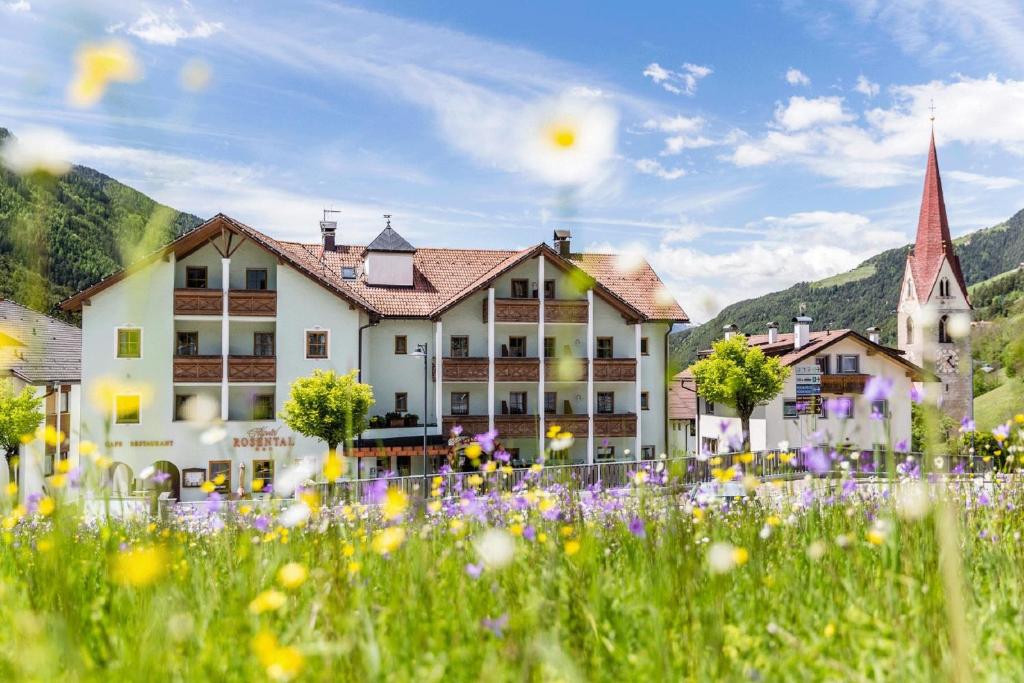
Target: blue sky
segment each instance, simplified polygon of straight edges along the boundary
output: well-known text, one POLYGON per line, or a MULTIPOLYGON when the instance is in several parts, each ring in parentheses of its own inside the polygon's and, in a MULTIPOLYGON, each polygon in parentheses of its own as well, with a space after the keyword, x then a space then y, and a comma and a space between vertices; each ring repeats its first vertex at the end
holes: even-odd
POLYGON ((696 322, 736 300, 849 269, 867 256, 913 239, 933 102, 950 221, 956 234, 1002 221, 1024 206, 1024 77, 1024 7, 1008 0, 851 2, 479 3, 182 2, 65 4, 31 0, 0 0, 0 122, 17 133, 40 127, 59 132, 71 160, 97 168, 176 208, 207 216, 222 211, 282 239, 315 240, 322 207, 339 208, 343 240, 363 243, 381 229, 383 212, 413 244, 517 248, 548 239, 555 226, 573 230, 574 246, 648 258, 696 322), (65 96, 80 45, 123 40, 142 65, 141 79, 112 86, 98 105, 80 109, 65 96), (585 155, 567 168, 533 139, 569 116, 585 155), (199 90, 181 87, 182 70, 197 63, 211 76, 199 90))

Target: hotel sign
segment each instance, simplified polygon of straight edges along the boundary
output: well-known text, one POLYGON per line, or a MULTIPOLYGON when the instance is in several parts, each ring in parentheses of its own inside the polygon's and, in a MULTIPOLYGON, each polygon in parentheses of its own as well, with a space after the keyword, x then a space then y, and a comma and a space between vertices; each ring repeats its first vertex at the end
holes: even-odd
POLYGON ((803 397, 819 395, 821 392, 822 373, 820 367, 816 363, 812 364, 802 365, 795 366, 796 392, 796 397, 803 397))
POLYGON ((244 435, 233 437, 231 445, 235 448, 249 448, 259 451, 264 451, 278 447, 295 447, 295 435, 281 435, 281 427, 256 427, 247 431, 244 435))
MULTIPOLYGON (((162 440, 149 440, 142 439, 138 440, 132 440, 128 441, 128 446, 134 448, 161 447, 170 447, 174 445, 174 441, 170 439, 162 440)), ((109 440, 105 442, 105 448, 120 448, 126 444, 121 440, 109 440)))

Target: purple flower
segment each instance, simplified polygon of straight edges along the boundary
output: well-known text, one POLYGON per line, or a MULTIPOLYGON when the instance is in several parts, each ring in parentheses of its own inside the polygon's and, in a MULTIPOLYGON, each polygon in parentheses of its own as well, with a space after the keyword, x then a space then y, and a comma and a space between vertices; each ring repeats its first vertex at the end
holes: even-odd
POLYGON ((963 461, 960 461, 952 468, 951 473, 956 474, 963 474, 965 470, 965 465, 963 461))
POLYGON ((270 519, 264 515, 260 515, 254 519, 253 526, 255 529, 263 533, 267 532, 270 527, 270 519))
POLYGON ((523 538, 527 540, 533 542, 536 538, 536 532, 535 528, 531 525, 527 525, 523 530, 522 534, 523 538))
POLYGON ((498 436, 498 432, 496 429, 492 429, 484 433, 475 435, 475 439, 486 453, 491 453, 495 447, 495 441, 498 436))
POLYGON ((894 448, 896 452, 901 453, 905 453, 909 451, 909 445, 908 440, 905 438, 897 441, 894 448))
POLYGON ((999 440, 1003 440, 1009 437, 1010 433, 1010 423, 1005 423, 998 426, 992 430, 993 435, 999 440))
POLYGON ((960 426, 960 432, 970 432, 975 430, 976 426, 974 420, 969 417, 965 416, 961 421, 960 426))
POLYGON ((728 432, 730 425, 730 421, 723 419, 719 421, 719 433, 724 434, 728 432))
POLYGON ((925 394, 923 388, 916 385, 912 385, 910 392, 910 398, 913 403, 919 404, 923 402, 925 394))
POLYGON ((978 496, 977 501, 978 506, 987 507, 990 505, 990 499, 986 492, 982 491, 978 496))
POLYGON ((510 454, 503 448, 496 451, 493 456, 495 461, 503 463, 508 463, 510 460, 510 454))
POLYGON ((378 479, 371 482, 368 487, 364 496, 366 504, 373 505, 381 503, 388 489, 388 483, 386 479, 378 479))
POLYGON ((463 431, 463 427, 460 425, 454 425, 451 430, 452 436, 457 438, 461 435, 463 431))
POLYGON ((216 491, 212 491, 205 502, 205 509, 208 514, 212 515, 220 511, 222 507, 221 499, 222 497, 220 493, 216 491))
POLYGON ((481 626, 492 633, 497 638, 502 639, 504 629, 507 628, 509 621, 509 615, 506 613, 494 619, 488 618, 481 619, 481 626))
POLYGON ((479 578, 484 568, 482 563, 478 564, 471 563, 467 563, 465 567, 465 571, 471 578, 475 579, 479 578))
POLYGON ((894 380, 888 377, 876 375, 870 378, 866 384, 863 395, 866 401, 876 401, 887 400, 891 395, 894 384, 894 380))
POLYGON ((804 466, 815 475, 822 475, 828 472, 830 468, 830 460, 823 450, 814 446, 806 445, 800 450, 804 456, 804 466))
POLYGON ((628 525, 629 532, 636 537, 640 538, 644 538, 646 534, 645 531, 645 526, 643 520, 638 517, 633 517, 630 521, 628 525))
POLYGON ((163 471, 157 471, 152 477, 152 481, 156 484, 161 484, 165 482, 171 478, 170 473, 163 471))
POLYGON ((847 419, 851 413, 852 402, 850 398, 841 396, 842 397, 831 398, 827 399, 825 403, 827 413, 831 416, 834 414, 841 419, 847 419))

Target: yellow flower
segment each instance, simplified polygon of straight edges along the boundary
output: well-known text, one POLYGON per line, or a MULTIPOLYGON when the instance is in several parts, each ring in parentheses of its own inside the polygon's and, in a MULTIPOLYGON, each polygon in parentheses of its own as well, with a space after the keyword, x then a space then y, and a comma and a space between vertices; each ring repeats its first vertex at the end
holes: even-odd
POLYGON ((223 474, 219 474, 213 479, 213 483, 217 486, 223 486, 226 481, 226 476, 223 474))
POLYGON ((63 488, 66 484, 66 475, 62 474, 54 474, 48 478, 48 482, 51 487, 55 489, 63 488))
POLYGON ((738 460, 743 464, 747 464, 751 463, 754 459, 753 453, 748 452, 742 454, 738 456, 738 460))
POLYGON ((274 589, 270 589, 262 592, 255 597, 249 604, 249 611, 253 614, 261 614, 268 611, 276 611, 285 605, 287 601, 287 596, 283 593, 274 589))
POLYGON ((452 518, 449 523, 450 532, 455 535, 458 535, 465 530, 465 523, 462 519, 456 518, 452 518))
POLYGON ((542 513, 547 512, 554 508, 556 503, 553 498, 547 497, 540 501, 538 506, 538 510, 542 513))
POLYGON ((355 547, 351 543, 347 543, 343 548, 343 555, 346 557, 351 557, 355 551, 355 547))
POLYGON ((406 533, 404 528, 400 527, 389 527, 378 532, 374 537, 372 543, 372 549, 377 553, 383 555, 391 554, 401 546, 404 542, 406 533))
POLYGON ((1014 418, 1015 422, 1019 424, 1024 424, 1024 413, 1019 413, 1014 416, 1014 418))
POLYGON ((348 574, 352 575, 358 574, 361 569, 361 563, 357 561, 350 561, 347 566, 348 574))
POLYGON ((704 509, 698 507, 693 509, 693 517, 695 522, 698 522, 702 520, 705 514, 704 509))
POLYGON ((749 559, 749 552, 744 548, 740 547, 736 547, 733 551, 733 560, 736 566, 741 566, 745 564, 749 559))
POLYGON ((202 483, 200 487, 203 492, 208 494, 214 492, 216 488, 215 484, 211 481, 207 480, 202 483))
POLYGON ((293 679, 301 672, 304 665, 304 659, 301 653, 295 648, 291 646, 280 646, 274 636, 265 630, 255 637, 252 642, 252 648, 260 663, 264 667, 269 678, 276 681, 287 681, 293 679))
POLYGON ((571 537, 574 533, 574 528, 570 525, 563 525, 560 530, 561 535, 565 538, 571 537))
POLYGON ((826 638, 830 638, 834 636, 836 629, 834 623, 830 622, 823 628, 823 634, 826 638))
POLYGON ((87 440, 82 440, 79 445, 79 453, 84 456, 89 456, 96 452, 97 448, 96 444, 94 442, 87 440))
POLYGON ((7 484, 5 490, 8 497, 14 497, 17 493, 18 489, 18 485, 14 482, 9 482, 11 483, 7 484))
POLYGON ((552 425, 547 431, 547 439, 554 439, 558 435, 561 430, 560 426, 556 425, 552 425))
POLYGON ((55 466, 55 470, 59 473, 64 474, 68 473, 71 469, 71 461, 68 459, 64 459, 57 462, 55 466))
POLYGON ((259 492, 263 489, 264 485, 264 480, 260 478, 253 479, 251 487, 253 492, 259 492))
POLYGON ((479 487, 483 482, 483 478, 477 474, 473 474, 468 477, 466 481, 468 486, 474 488, 479 487))
POLYGON ((770 526, 777 526, 781 524, 781 520, 778 516, 773 514, 768 516, 765 521, 770 526))
POLYGON ((27 433, 20 436, 20 440, 21 444, 26 445, 34 441, 35 437, 32 433, 27 433))
POLYGON ((110 458, 106 456, 98 456, 95 460, 96 466, 101 469, 109 469, 113 465, 114 461, 110 458))
POLYGON ((53 498, 49 496, 45 496, 39 500, 38 509, 39 514, 46 516, 52 514, 56 507, 56 504, 53 498))
POLYGON ((778 457, 780 461, 784 464, 788 464, 795 456, 795 454, 787 452, 788 453, 780 453, 778 457))
POLYGON ((482 470, 486 473, 492 473, 497 469, 497 465, 495 461, 491 460, 483 465, 482 470))
POLYGON ((715 456, 711 458, 708 460, 709 464, 713 466, 717 466, 721 464, 722 460, 721 456, 715 456))
POLYGON ((540 532, 537 536, 538 543, 542 544, 546 544, 548 540, 548 535, 544 532, 540 532))
POLYGON ((868 531, 866 537, 869 543, 878 546, 884 543, 885 539, 885 535, 880 531, 876 529, 871 529, 873 530, 868 531))
POLYGON ((647 481, 648 477, 648 473, 644 470, 639 470, 634 473, 634 483, 638 486, 643 485, 647 481))
POLYGON ((281 567, 277 574, 278 582, 284 587, 288 589, 293 589, 297 588, 303 584, 307 578, 308 572, 305 566, 299 563, 293 562, 289 562, 281 567))
POLYGON ((521 537, 524 530, 523 524, 515 523, 509 526, 509 533, 514 536, 521 537))
POLYGON ((429 512, 433 514, 436 514, 441 511, 442 505, 441 501, 437 500, 433 500, 428 503, 427 508, 429 512))
POLYGON ((543 468, 543 464, 539 463, 535 463, 530 466, 530 471, 535 474, 541 472, 543 468))
POLYGON ((466 447, 465 452, 466 457, 472 460, 475 460, 479 458, 482 452, 482 449, 479 443, 473 442, 466 447))
POLYGON ((565 542, 564 547, 564 551, 567 556, 572 556, 579 552, 581 545, 578 540, 573 539, 565 542))
POLYGON ((385 520, 392 520, 401 516, 407 509, 409 505, 408 496, 401 489, 394 487, 389 487, 384 497, 382 508, 382 513, 385 520))
POLYGON ((73 105, 80 107, 91 107, 100 101, 109 85, 114 82, 131 82, 141 78, 142 70, 129 45, 120 41, 109 41, 104 43, 83 45, 75 55, 76 71, 68 89, 68 98, 73 105))
POLYGON ((716 467, 711 470, 711 473, 716 480, 721 483, 729 482, 735 479, 736 475, 735 467, 730 467, 724 470, 716 467))
POLYGON ((114 580, 122 585, 140 587, 152 584, 162 576, 166 569, 167 552, 160 546, 147 546, 138 548, 120 553, 114 559, 112 573, 114 580))
POLYGON ((334 452, 328 453, 323 469, 323 473, 325 478, 328 482, 332 482, 341 477, 344 472, 344 465, 342 459, 334 452))

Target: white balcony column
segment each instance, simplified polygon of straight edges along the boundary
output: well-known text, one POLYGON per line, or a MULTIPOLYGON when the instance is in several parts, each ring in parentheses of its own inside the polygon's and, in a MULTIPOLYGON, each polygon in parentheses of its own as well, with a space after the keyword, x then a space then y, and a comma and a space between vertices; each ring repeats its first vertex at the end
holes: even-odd
POLYGON ((642 385, 641 364, 642 324, 638 321, 635 325, 635 357, 636 361, 635 392, 636 428, 636 438, 634 460, 639 461, 642 456, 642 435, 641 431, 642 417, 641 403, 642 385))
POLYGON ((545 356, 544 352, 545 344, 545 289, 544 285, 545 275, 545 258, 542 252, 538 257, 538 267, 537 271, 538 283, 538 327, 537 338, 539 361, 538 388, 538 395, 537 400, 539 421, 538 444, 538 457, 543 456, 545 451, 546 422, 545 417, 545 356))
MULTIPOLYGON (((442 323, 439 318, 434 324, 435 376, 434 374, 435 392, 435 417, 438 433, 443 434, 443 372, 442 363, 443 355, 442 351, 443 337, 442 323)), ((426 421, 426 414, 424 418, 426 421)))
POLYGON ((488 369, 488 382, 487 386, 488 404, 488 431, 493 430, 495 425, 495 291, 493 286, 488 288, 487 301, 488 369))
POLYGON ((54 463, 57 463, 60 459, 61 447, 62 443, 60 434, 62 430, 61 407, 62 385, 58 382, 55 386, 55 430, 57 433, 57 442, 54 459, 54 463))
POLYGON ((593 464, 595 454, 594 431, 594 375, 593 371, 594 349, 595 342, 594 329, 593 290, 588 288, 587 295, 587 342, 586 346, 587 356, 587 410, 588 422, 587 445, 587 464, 593 464))
POLYGON ((229 414, 228 408, 229 392, 228 375, 229 353, 229 294, 230 272, 230 258, 222 258, 222 317, 221 322, 222 326, 221 333, 222 374, 220 415, 222 420, 227 422, 229 414))

